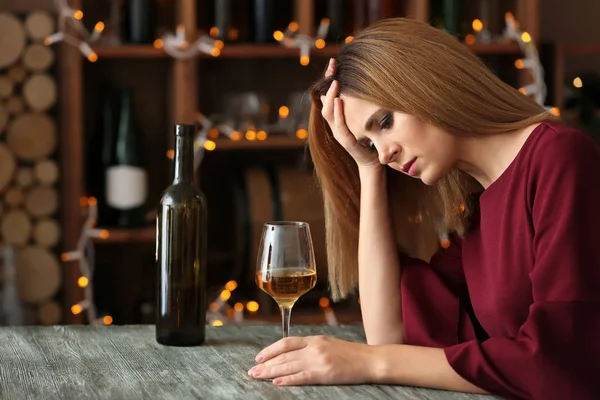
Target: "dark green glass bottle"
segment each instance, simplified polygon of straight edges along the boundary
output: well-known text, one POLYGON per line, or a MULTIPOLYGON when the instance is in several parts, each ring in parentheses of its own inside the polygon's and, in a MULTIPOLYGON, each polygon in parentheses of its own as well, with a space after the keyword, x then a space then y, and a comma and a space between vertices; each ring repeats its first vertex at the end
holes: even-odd
POLYGON ((174 181, 164 192, 158 209, 156 234, 157 294, 156 340, 163 345, 180 346, 191 346, 203 344, 205 337, 206 311, 206 225, 207 213, 205 196, 194 183, 193 152, 195 126, 176 124, 175 131, 174 181))
POLYGON ((129 87, 122 87, 120 91, 119 101, 120 109, 116 137, 111 157, 110 165, 106 171, 106 201, 108 206, 114 210, 115 220, 113 225, 124 228, 140 227, 146 225, 147 180, 147 172, 143 165, 141 137, 141 133, 136 123, 133 106, 133 90, 129 87))
POLYGON ((103 85, 100 98, 100 111, 95 123, 94 131, 86 145, 86 195, 96 197, 98 210, 97 225, 101 227, 113 226, 115 222, 115 210, 107 204, 106 197, 106 173, 113 160, 118 119, 118 110, 113 88, 107 85, 103 85))

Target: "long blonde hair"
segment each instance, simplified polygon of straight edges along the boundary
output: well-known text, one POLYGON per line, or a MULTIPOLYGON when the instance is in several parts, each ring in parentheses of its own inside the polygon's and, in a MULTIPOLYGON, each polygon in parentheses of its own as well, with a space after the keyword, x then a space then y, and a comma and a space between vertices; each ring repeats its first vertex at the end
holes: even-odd
MULTIPOLYGON (((450 35, 427 24, 410 19, 395 18, 380 21, 366 28, 340 50, 334 77, 320 79, 311 89, 312 99, 308 138, 309 148, 324 199, 329 280, 333 299, 338 300, 345 297, 354 290, 358 282, 357 252, 358 248, 360 183, 356 163, 334 138, 328 125, 322 116, 320 96, 325 94, 333 78, 338 80, 341 93, 368 101, 382 108, 409 114, 457 135, 499 134, 523 128, 553 117, 544 108, 495 76, 473 52, 450 35)), ((470 194, 480 186, 473 178, 455 169, 432 187, 387 168, 388 194, 392 223, 399 248, 413 256, 423 256, 433 243, 438 246, 437 232, 452 232, 462 236, 468 228, 468 222, 473 210, 468 200, 470 194)))

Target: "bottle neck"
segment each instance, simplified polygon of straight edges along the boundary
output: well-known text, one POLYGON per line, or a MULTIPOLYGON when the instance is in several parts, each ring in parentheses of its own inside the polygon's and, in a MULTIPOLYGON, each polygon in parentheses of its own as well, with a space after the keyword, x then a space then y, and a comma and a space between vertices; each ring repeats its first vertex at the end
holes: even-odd
POLYGON ((176 137, 174 161, 174 183, 188 182, 189 183, 193 182, 194 173, 193 166, 193 137, 189 135, 178 135, 176 137))

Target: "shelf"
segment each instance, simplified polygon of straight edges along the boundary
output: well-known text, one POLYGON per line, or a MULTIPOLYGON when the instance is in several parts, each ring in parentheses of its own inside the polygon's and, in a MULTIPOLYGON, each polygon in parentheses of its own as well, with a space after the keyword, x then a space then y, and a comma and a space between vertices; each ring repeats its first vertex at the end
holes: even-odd
MULTIPOLYGON (((252 44, 244 45, 226 44, 218 58, 291 58, 300 56, 300 51, 296 48, 289 48, 276 44, 258 45, 252 44)), ((311 56, 332 57, 338 54, 340 46, 330 45, 322 49, 311 49, 310 54, 311 56)), ((203 55, 206 57, 211 57, 207 55, 203 55)))
POLYGON ((108 232, 108 237, 102 238, 94 238, 95 243, 151 243, 155 242, 155 227, 149 227, 134 229, 112 229, 98 228, 108 232))
POLYGON ((252 140, 252 141, 244 139, 236 141, 228 139, 218 139, 214 141, 216 145, 215 151, 243 150, 276 149, 296 149, 303 148, 307 146, 306 140, 293 137, 282 136, 280 137, 275 136, 267 138, 266 140, 252 140))
MULTIPOLYGON (((202 58, 288 58, 299 57, 299 49, 291 48, 287 48, 277 44, 257 45, 252 44, 246 45, 239 45, 231 44, 224 47, 219 57, 213 57, 204 53, 198 55, 202 58)), ((150 45, 126 45, 122 46, 100 46, 93 48, 97 54, 99 59, 106 58, 162 58, 171 57, 162 49, 158 49, 150 45)), ((327 46, 323 49, 312 49, 310 54, 313 56, 329 57, 334 56, 339 52, 339 46, 327 46)))
MULTIPOLYGON (((200 58, 292 58, 299 57, 299 49, 285 47, 275 44, 258 45, 254 44, 246 44, 240 45, 230 44, 226 44, 221 53, 218 57, 213 57, 204 53, 200 54, 200 58)), ((165 58, 170 57, 164 50, 156 48, 150 45, 125 45, 121 46, 99 46, 93 49, 97 54, 99 59, 106 58, 121 58, 125 59, 130 58, 165 58)), ((522 52, 517 43, 500 43, 484 44, 478 43, 467 46, 476 54, 520 54, 522 52)), ((337 45, 329 45, 322 49, 311 49, 310 56, 319 57, 335 57, 338 53, 341 47, 337 45)), ((590 44, 588 45, 569 45, 565 48, 579 53, 592 52, 600 52, 600 44, 590 44)))
POLYGON ((492 43, 488 44, 480 43, 476 43, 471 45, 467 45, 475 54, 480 55, 491 55, 508 54, 512 54, 517 55, 522 54, 522 51, 518 44, 511 42, 507 42, 505 43, 492 43))
POLYGON ((587 55, 600 54, 600 42, 591 42, 589 43, 563 43, 559 44, 560 47, 564 54, 573 55, 587 55))
POLYGON ((107 58, 121 58, 125 59, 138 58, 165 58, 170 56, 163 50, 156 48, 150 45, 124 45, 122 46, 102 46, 94 47, 93 50, 98 54, 98 59, 107 58))

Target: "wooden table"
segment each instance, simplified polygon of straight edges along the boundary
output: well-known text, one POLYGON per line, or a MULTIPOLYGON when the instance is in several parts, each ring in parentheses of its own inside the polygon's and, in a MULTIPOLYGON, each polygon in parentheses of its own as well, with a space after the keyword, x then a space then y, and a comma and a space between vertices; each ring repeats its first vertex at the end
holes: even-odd
MULTIPOLYGON (((134 326, 108 326, 0 327, 0 399, 33 399, 171 399, 175 400, 194 399, 386 399, 487 399, 491 397, 397 386, 371 385, 291 387, 277 387, 266 381, 255 381, 246 374, 259 350, 280 338, 280 328, 276 326, 229 326, 208 328, 206 346, 185 348, 165 347, 158 344, 154 337, 154 326, 138 325, 134 326)), ((324 334, 354 341, 364 341, 363 329, 358 326, 333 327, 321 326, 292 326, 292 335, 324 334)))

